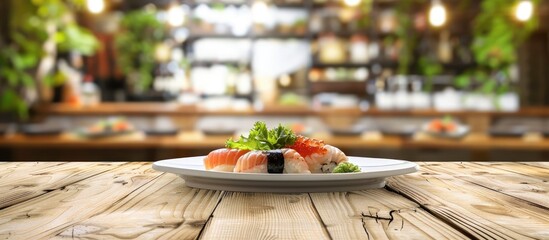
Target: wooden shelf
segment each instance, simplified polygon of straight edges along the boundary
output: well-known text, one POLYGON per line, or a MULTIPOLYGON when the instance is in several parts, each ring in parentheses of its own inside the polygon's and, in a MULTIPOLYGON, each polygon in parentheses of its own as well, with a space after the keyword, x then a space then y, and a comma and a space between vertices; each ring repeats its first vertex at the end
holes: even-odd
POLYGON ((196 60, 194 61, 193 61, 189 64, 193 67, 209 67, 213 65, 223 65, 240 66, 244 66, 249 67, 251 63, 247 62, 243 62, 235 60, 228 60, 230 61, 223 60, 196 60))
POLYGON ((209 110, 194 106, 186 106, 173 103, 103 103, 93 107, 77 107, 66 104, 54 104, 39 106, 33 110, 40 115, 62 115, 75 116, 98 115, 238 115, 319 115, 332 114, 336 112, 342 115, 387 116, 397 116, 402 117, 406 116, 417 117, 432 117, 450 115, 458 117, 463 116, 488 116, 499 117, 503 116, 532 117, 549 117, 549 107, 531 107, 523 108, 516 112, 508 112, 492 111, 488 112, 468 111, 457 111, 443 112, 432 109, 418 110, 384 110, 373 108, 364 111, 359 108, 334 108, 324 107, 319 109, 315 109, 305 106, 297 106, 293 107, 283 106, 267 106, 261 110, 255 110, 251 108, 242 110, 233 110, 229 109, 219 110, 209 110))
POLYGON ((267 33, 265 34, 260 34, 252 35, 252 38, 255 39, 285 39, 289 40, 292 39, 300 39, 307 38, 307 34, 303 34, 285 33, 267 33))
POLYGON ((366 82, 364 81, 317 81, 313 82, 310 82, 310 90, 312 94, 327 92, 333 92, 350 94, 365 95, 367 94, 366 89, 366 82))
POLYGON ((354 63, 350 62, 338 63, 322 63, 317 61, 313 62, 312 67, 313 68, 355 68, 366 67, 370 67, 377 64, 387 67, 396 67, 398 64, 398 62, 390 60, 379 60, 375 59, 365 63, 354 63))
POLYGON ((252 36, 250 34, 240 35, 236 35, 228 33, 227 34, 207 33, 191 33, 191 34, 188 38, 188 40, 193 41, 191 40, 206 38, 226 39, 250 39, 252 36))
MULTIPOLYGON (((202 4, 211 6, 215 5, 232 6, 238 7, 245 6, 251 6, 251 3, 247 2, 237 2, 233 3, 229 2, 213 1, 215 2, 203 2, 205 3, 198 2, 186 3, 184 3, 192 8, 194 8, 202 4)), ((307 8, 307 4, 306 2, 298 3, 285 3, 269 2, 268 5, 275 6, 278 8, 288 8, 303 9, 307 8)))

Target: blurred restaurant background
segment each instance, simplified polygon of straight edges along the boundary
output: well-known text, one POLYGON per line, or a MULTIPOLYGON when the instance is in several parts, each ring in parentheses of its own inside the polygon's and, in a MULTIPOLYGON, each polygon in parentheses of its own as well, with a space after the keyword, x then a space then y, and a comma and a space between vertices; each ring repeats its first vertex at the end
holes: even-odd
POLYGON ((0 8, 0 160, 53 160, 58 161, 105 160, 152 161, 168 158, 203 155, 214 149, 223 147, 226 140, 246 133, 256 121, 265 121, 270 128, 282 123, 302 135, 320 139, 343 150, 347 155, 425 161, 540 161, 549 159, 549 1, 541 0, 161 0, 1 0, 0 8))

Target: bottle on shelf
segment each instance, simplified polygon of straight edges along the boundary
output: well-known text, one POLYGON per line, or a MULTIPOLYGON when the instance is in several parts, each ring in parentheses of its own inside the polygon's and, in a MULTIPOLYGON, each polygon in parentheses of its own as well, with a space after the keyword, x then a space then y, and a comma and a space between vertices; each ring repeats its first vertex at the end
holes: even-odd
POLYGON ((351 38, 349 46, 350 58, 351 62, 356 63, 368 63, 369 61, 368 44, 367 38, 363 36, 359 35, 355 35, 351 38))
POLYGON ((94 106, 99 104, 101 100, 101 94, 100 90, 97 86, 93 81, 93 77, 91 75, 87 75, 84 77, 84 81, 81 87, 81 100, 82 106, 86 107, 90 106, 94 106))
POLYGON ((391 79, 392 83, 396 86, 397 90, 394 94, 394 103, 396 108, 400 110, 404 110, 410 108, 411 102, 410 95, 408 91, 408 81, 407 76, 403 75, 398 75, 391 79))
POLYGON ((444 63, 448 63, 452 61, 452 46, 450 40, 450 35, 448 31, 443 31, 440 36, 440 39, 438 45, 437 54, 440 61, 444 63))

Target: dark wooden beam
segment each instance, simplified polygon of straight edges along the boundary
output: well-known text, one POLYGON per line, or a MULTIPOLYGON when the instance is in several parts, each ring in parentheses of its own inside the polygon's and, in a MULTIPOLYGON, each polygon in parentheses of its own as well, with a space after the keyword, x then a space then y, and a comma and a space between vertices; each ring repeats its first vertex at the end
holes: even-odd
POLYGON ((0 43, 5 43, 9 40, 8 35, 9 37, 9 24, 10 26, 9 20, 10 6, 11 0, 0 0, 0 43))

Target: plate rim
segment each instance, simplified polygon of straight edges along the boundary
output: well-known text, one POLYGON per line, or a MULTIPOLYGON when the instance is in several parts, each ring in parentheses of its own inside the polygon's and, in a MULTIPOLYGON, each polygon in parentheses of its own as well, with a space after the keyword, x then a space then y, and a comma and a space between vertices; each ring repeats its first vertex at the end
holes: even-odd
MULTIPOLYGON (((245 173, 223 172, 194 169, 175 166, 172 164, 190 160, 197 161, 207 156, 194 156, 192 157, 185 157, 160 160, 153 163, 152 168, 158 171, 177 174, 183 177, 187 176, 212 179, 225 179, 237 181, 242 181, 250 180, 264 182, 280 182, 303 181, 343 181, 363 179, 383 178, 411 173, 419 171, 419 165, 414 162, 403 160, 383 158, 372 158, 366 157, 348 156, 350 161, 357 160, 395 161, 398 163, 389 165, 371 166, 368 168, 380 168, 373 171, 365 171, 356 173, 334 174, 283 174, 284 178, 277 174, 253 173, 245 173)), ((186 166, 201 166, 196 164, 186 166)))

